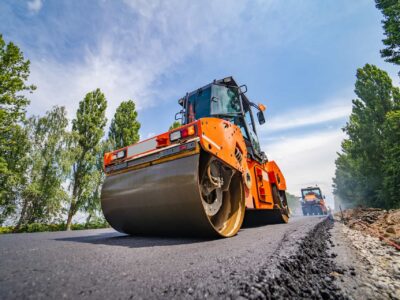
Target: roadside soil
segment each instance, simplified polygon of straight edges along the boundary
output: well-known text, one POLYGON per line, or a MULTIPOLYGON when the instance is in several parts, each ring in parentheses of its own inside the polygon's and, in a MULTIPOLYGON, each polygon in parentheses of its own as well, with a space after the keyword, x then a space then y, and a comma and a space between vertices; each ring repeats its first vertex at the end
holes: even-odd
POLYGON ((351 299, 400 299, 400 252, 376 238, 357 230, 351 229, 345 225, 340 223, 335 223, 332 233, 331 255, 335 257, 335 263, 338 267, 339 272, 335 272, 336 281, 341 288, 344 294, 351 299))
POLYGON ((336 222, 334 228, 332 229, 331 252, 335 259, 335 263, 339 268, 346 271, 342 273, 336 272, 337 281, 343 292, 349 299, 400 299, 400 252, 397 247, 399 239, 400 210, 385 211, 380 209, 364 209, 359 208, 344 211, 343 214, 339 213, 335 215, 336 222))
POLYGON ((353 209, 348 209, 340 213, 339 211, 335 216, 336 220, 340 220, 351 229, 363 232, 364 233, 379 238, 385 242, 391 244, 393 243, 398 246, 400 251, 400 209, 394 210, 386 210, 375 208, 357 208, 353 209))

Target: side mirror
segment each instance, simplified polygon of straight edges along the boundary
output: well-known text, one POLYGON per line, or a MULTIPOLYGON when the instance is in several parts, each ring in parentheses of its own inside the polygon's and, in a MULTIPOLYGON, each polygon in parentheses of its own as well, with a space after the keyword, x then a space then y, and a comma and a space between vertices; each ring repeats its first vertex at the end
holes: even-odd
POLYGON ((247 86, 245 85, 241 85, 238 89, 239 94, 243 94, 247 92, 247 86))
POLYGON ((258 111, 257 114, 258 121, 260 125, 263 125, 265 123, 265 119, 264 115, 262 111, 258 111))
POLYGON ((181 120, 182 122, 184 114, 184 110, 181 110, 181 111, 175 114, 175 120, 181 120))

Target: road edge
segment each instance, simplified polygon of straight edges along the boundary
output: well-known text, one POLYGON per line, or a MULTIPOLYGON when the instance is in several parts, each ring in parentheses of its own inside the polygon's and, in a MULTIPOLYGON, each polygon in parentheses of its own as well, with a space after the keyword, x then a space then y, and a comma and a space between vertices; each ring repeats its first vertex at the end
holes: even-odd
POLYGON ((241 297, 251 299, 285 299, 289 298, 338 299, 348 299, 341 289, 336 283, 336 274, 343 273, 343 270, 335 264, 334 258, 335 254, 329 252, 332 241, 331 229, 333 228, 333 223, 330 219, 326 218, 314 227, 301 241, 297 242, 297 247, 288 255, 280 255, 278 250, 275 256, 275 260, 277 260, 277 272, 272 274, 265 271, 268 270, 267 265, 261 268, 259 272, 253 276, 252 282, 241 282, 239 289, 241 297))

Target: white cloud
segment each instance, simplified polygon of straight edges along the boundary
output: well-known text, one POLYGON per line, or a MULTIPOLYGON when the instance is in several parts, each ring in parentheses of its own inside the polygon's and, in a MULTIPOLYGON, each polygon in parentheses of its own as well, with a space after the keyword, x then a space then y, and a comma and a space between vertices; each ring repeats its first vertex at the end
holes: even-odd
POLYGON ((345 135, 341 130, 337 129, 304 134, 300 136, 291 136, 268 144, 264 144, 263 148, 266 152, 270 160, 275 160, 280 167, 285 176, 287 183, 289 192, 296 195, 299 195, 301 187, 318 184, 326 195, 329 205, 333 208, 332 181, 335 170, 335 166, 334 162, 340 149, 340 144, 345 135))
POLYGON ((148 139, 154 137, 156 134, 153 132, 148 133, 145 137, 145 139, 148 139))
POLYGON ((318 105, 301 108, 296 109, 273 117, 269 120, 267 125, 261 128, 261 132, 275 132, 288 129, 299 128, 304 126, 315 125, 337 120, 343 119, 349 116, 351 112, 352 103, 351 100, 351 95, 338 99, 330 100, 318 105))
POLYGON ((160 77, 166 77, 175 72, 176 67, 196 51, 205 51, 213 39, 218 39, 217 34, 235 24, 232 20, 238 19, 241 12, 245 10, 245 3, 226 3, 222 1, 212 1, 206 7, 200 2, 180 2, 125 1, 128 5, 123 20, 129 20, 130 28, 116 24, 109 24, 106 31, 101 33, 95 42, 96 46, 92 48, 87 48, 82 54, 83 59, 78 62, 57 61, 49 58, 32 57, 30 81, 36 84, 38 88, 32 96, 30 112, 38 114, 54 105, 65 105, 71 117, 74 113, 80 101, 88 91, 100 87, 108 99, 107 116, 109 120, 120 102, 132 98, 136 103, 139 110, 153 105, 158 101, 165 101, 170 91, 157 89, 157 84, 160 77))
POLYGON ((30 11, 34 13, 36 13, 42 8, 43 2, 42 0, 32 0, 27 2, 27 6, 29 10, 30 11))
MULTIPOLYGON (((89 90, 101 87, 108 100, 107 118, 111 118, 116 108, 121 101, 132 99, 137 103, 137 108, 141 109, 154 105, 158 101, 165 101, 170 95, 176 97, 176 91, 163 89, 162 92, 157 86, 161 79, 171 77, 181 70, 180 65, 195 54, 198 59, 201 55, 219 55, 223 60, 223 53, 234 51, 240 52, 247 39, 252 41, 257 40, 267 44, 273 44, 277 37, 285 36, 285 41, 289 41, 289 35, 300 36, 300 30, 292 34, 292 29, 301 20, 310 20, 307 8, 300 5, 288 12, 272 1, 255 2, 237 1, 210 1, 206 3, 190 1, 163 1, 125 0, 126 8, 120 18, 104 18, 100 31, 87 37, 91 44, 80 50, 74 49, 74 55, 78 55, 81 59, 65 60, 57 60, 50 53, 46 53, 44 58, 31 53, 30 58, 32 63, 30 80, 39 87, 31 97, 32 101, 30 112, 38 114, 56 104, 66 106, 71 118, 79 102, 89 90), (297 15, 297 19, 289 17, 284 12, 297 15)), ((60 40, 66 39, 64 44, 70 44, 71 33, 63 22, 53 24, 57 29, 57 36, 46 36, 47 32, 39 32, 38 49, 48 49, 53 52, 60 50, 52 47, 54 39, 60 40)), ((34 0, 27 4, 33 9, 40 9, 42 1, 34 0)), ((314 10, 310 15, 317 15, 314 10)), ((277 120, 276 124, 283 124, 277 120)))
POLYGON ((300 195, 300 188, 316 184, 320 186, 327 198, 328 204, 333 207, 332 179, 335 171, 335 160, 340 149, 341 142, 346 135, 338 127, 337 122, 334 127, 331 122, 338 121, 343 124, 350 114, 352 105, 351 100, 353 95, 347 90, 347 96, 338 97, 326 101, 319 105, 300 108, 285 112, 273 117, 261 128, 260 132, 264 138, 261 139, 264 148, 270 160, 275 160, 282 170, 286 178, 289 192, 296 195, 300 195), (292 133, 288 135, 283 131, 291 129, 296 129, 296 134, 292 133), (297 134, 301 128, 303 133, 297 134))

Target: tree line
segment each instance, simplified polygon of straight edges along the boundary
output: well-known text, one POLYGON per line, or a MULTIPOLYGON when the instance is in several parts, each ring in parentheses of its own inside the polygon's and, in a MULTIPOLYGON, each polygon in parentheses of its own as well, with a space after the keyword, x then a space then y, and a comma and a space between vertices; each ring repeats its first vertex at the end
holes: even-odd
MULTIPOLYGON (((364 206, 386 208, 400 208, 400 89, 394 85, 388 73, 371 64, 367 64, 357 70, 355 88, 357 99, 353 100, 352 112, 346 125, 343 129, 348 137, 344 139, 341 146, 342 150, 335 162, 336 170, 333 184, 335 197, 346 206, 364 206)), ((380 52, 385 61, 400 66, 400 2, 396 0, 376 0, 376 6, 384 14, 383 25, 385 38, 383 42, 385 48, 380 52)))
POLYGON ((15 225, 15 232, 30 224, 37 223, 65 222, 65 229, 71 229, 72 219, 80 210, 88 215, 87 223, 100 209, 100 194, 104 176, 102 170, 103 156, 106 151, 123 147, 138 141, 140 125, 137 119, 135 104, 132 100, 121 102, 112 120, 107 136, 105 137, 107 99, 100 89, 88 92, 80 102, 75 117, 70 125, 65 107, 61 106, 54 106, 42 116, 27 116, 26 109, 30 102, 27 95, 35 91, 36 87, 27 83, 30 72, 30 61, 25 59, 20 49, 12 42, 6 43, 0 34, 0 225, 9 220, 15 225))

